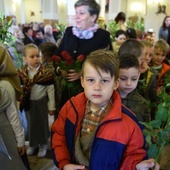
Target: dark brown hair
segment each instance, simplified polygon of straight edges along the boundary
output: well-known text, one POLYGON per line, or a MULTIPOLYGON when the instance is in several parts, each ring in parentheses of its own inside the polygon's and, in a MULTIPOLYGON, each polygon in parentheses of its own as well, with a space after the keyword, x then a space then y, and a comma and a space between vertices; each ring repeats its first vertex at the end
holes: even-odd
POLYGON ((94 15, 98 16, 97 17, 96 19, 97 21, 100 11, 100 5, 94 0, 78 0, 75 4, 75 8, 81 6, 85 5, 89 7, 89 9, 88 10, 91 16, 94 15))
POLYGON ((143 51, 145 48, 145 46, 140 42, 135 39, 131 38, 129 39, 124 42, 123 43, 120 47, 118 53, 118 57, 122 56, 122 54, 131 54, 138 58, 139 57, 142 55, 143 51))
POLYGON ((162 27, 163 29, 167 29, 165 22, 166 19, 169 18, 170 18, 170 16, 165 16, 165 17, 162 23, 162 27))
POLYGON ((50 57, 51 59, 52 56, 57 54, 57 50, 58 50, 57 46, 53 43, 49 42, 44 42, 46 43, 42 43, 39 47, 40 50, 42 54, 46 57, 50 57))
POLYGON ((122 54, 122 55, 119 59, 119 65, 120 63, 119 67, 120 69, 124 69, 137 68, 135 69, 140 70, 140 67, 138 59, 133 55, 129 54, 122 54))

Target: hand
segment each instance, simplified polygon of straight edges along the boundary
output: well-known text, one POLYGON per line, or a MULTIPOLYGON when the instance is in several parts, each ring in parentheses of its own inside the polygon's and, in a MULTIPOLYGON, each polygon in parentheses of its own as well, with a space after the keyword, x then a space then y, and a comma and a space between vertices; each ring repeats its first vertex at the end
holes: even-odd
POLYGON ((158 163, 157 162, 156 164, 154 159, 147 159, 149 160, 145 160, 141 162, 136 165, 136 170, 149 170, 149 169, 154 167, 154 170, 159 170, 160 167, 158 163))
POLYGON ((80 75, 81 77, 80 73, 76 72, 74 69, 70 69, 68 74, 67 75, 67 80, 70 81, 74 81, 80 79, 80 75))
POLYGON ((19 154, 19 155, 23 155, 26 151, 26 150, 25 146, 20 146, 22 147, 17 147, 19 154))
POLYGON ((50 111, 49 109, 48 114, 51 116, 55 114, 55 110, 50 111))
POLYGON ((63 169, 64 170, 86 170, 85 166, 83 165, 69 164, 68 164, 64 166, 63 169))

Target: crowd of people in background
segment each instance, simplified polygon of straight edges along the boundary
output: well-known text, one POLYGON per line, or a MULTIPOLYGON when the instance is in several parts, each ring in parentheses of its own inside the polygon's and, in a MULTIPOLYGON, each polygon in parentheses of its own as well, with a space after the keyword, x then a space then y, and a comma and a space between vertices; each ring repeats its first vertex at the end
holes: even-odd
MULTIPOLYGON (((54 26, 37 22, 26 24, 12 25, 8 31, 14 36, 13 41, 8 45, 7 49, 1 47, 0 56, 0 115, 5 122, 17 122, 18 131, 8 123, 10 133, 14 132, 16 136, 11 136, 9 140, 15 140, 18 142, 12 146, 14 151, 9 149, 9 143, 5 144, 13 160, 20 159, 19 155, 25 155, 25 158, 34 154, 36 149, 39 149, 37 157, 41 158, 45 156, 48 148, 48 140, 50 136, 48 121, 48 114, 54 117, 54 123, 52 126, 51 147, 55 165, 61 169, 66 170, 80 169, 85 170, 106 170, 110 169, 135 170, 140 170, 149 169, 155 166, 155 170, 159 170, 159 165, 152 159, 147 159, 146 147, 144 146, 145 140, 139 125, 139 121, 148 122, 154 119, 155 113, 153 109, 149 106, 148 102, 157 102, 159 93, 166 82, 166 78, 170 73, 170 16, 166 16, 159 31, 159 39, 156 40, 155 32, 150 29, 139 39, 135 28, 127 28, 126 20, 126 16, 124 12, 120 12, 115 18, 116 23, 120 24, 120 28, 115 35, 115 40, 111 42, 109 30, 100 28, 97 22, 100 10, 99 4, 94 1, 90 1, 78 0, 75 4, 75 25, 66 28, 63 37, 59 39, 60 32, 54 26), (27 150, 24 149, 24 135, 22 124, 19 123, 19 113, 24 112, 28 123, 28 136, 29 146, 27 150), (69 65, 76 63, 80 56, 84 58, 81 64, 81 71, 69 65), (11 113, 16 113, 13 119, 11 113), (131 137, 132 130, 136 132, 131 137), (7 120, 3 117, 7 113, 7 120), (14 147, 18 148, 18 154, 16 154, 17 150, 14 147), (67 88, 69 84, 71 91, 67 88), (2 106, 2 101, 6 103, 2 106), (12 67, 8 65, 12 63, 12 67)), ((15 162, 11 162, 0 153, 0 164, 5 170, 17 164, 18 169, 30 168, 27 160, 27 164, 23 167, 22 161, 15 162)), ((0 125, 0 134, 6 143, 6 136, 2 131, 0 125)))

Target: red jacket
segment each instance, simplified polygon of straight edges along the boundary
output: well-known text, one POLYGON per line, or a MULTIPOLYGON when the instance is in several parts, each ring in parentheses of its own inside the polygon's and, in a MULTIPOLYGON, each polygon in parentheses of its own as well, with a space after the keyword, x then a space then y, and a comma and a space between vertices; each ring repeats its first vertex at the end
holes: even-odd
POLYGON ((162 63, 162 68, 158 78, 157 83, 158 86, 162 86, 164 82, 163 78, 165 74, 169 71, 170 71, 170 65, 166 64, 167 63, 162 63))
MULTIPOLYGON (((103 119, 98 128, 96 132, 91 151, 89 170, 106 170, 110 169, 119 170, 135 170, 136 164, 143 160, 146 155, 146 152, 144 148, 144 140, 143 135, 138 122, 136 118, 133 113, 124 106, 121 106, 121 98, 116 90, 113 94, 113 104, 112 108, 107 116, 103 119)), ((87 100, 84 93, 81 93, 75 97, 72 97, 71 100, 74 105, 74 107, 69 100, 61 110, 57 119, 52 126, 52 130, 53 134, 52 139, 52 147, 55 155, 54 161, 59 168, 62 169, 64 165, 74 163, 74 141, 77 135, 81 128, 81 124, 85 111, 86 104, 87 100)))

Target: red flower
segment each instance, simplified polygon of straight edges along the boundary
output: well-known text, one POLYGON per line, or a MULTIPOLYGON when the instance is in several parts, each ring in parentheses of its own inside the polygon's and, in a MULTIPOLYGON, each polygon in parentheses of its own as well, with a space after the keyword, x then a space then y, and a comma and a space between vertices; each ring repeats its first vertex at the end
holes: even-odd
POLYGON ((66 77, 70 70, 73 69, 77 72, 77 73, 81 71, 82 65, 83 62, 85 58, 84 55, 79 55, 75 61, 72 56, 66 51, 62 51, 60 55, 61 55, 61 58, 57 56, 53 56, 54 64, 57 66, 55 67, 59 67, 62 74, 60 75, 62 75, 62 79, 61 81, 63 86, 67 86, 67 87, 69 91, 69 95, 71 98, 70 93, 70 92, 73 88, 74 89, 78 90, 76 89, 80 88, 80 84, 76 82, 71 82, 67 81, 67 77, 66 77))
POLYGON ((60 62, 61 60, 62 59, 58 56, 53 55, 52 58, 53 61, 60 62))
POLYGON ((85 59, 84 54, 83 56, 82 54, 78 56, 77 59, 77 60, 82 61, 85 59))
POLYGON ((62 57, 66 63, 66 65, 70 65, 74 63, 75 61, 74 60, 67 51, 62 51, 61 53, 62 57))
POLYGON ((64 60, 68 60, 66 59, 71 58, 70 54, 66 51, 62 51, 61 54, 64 60))

